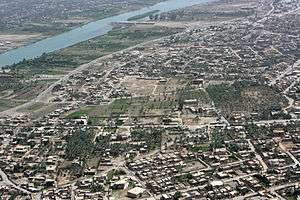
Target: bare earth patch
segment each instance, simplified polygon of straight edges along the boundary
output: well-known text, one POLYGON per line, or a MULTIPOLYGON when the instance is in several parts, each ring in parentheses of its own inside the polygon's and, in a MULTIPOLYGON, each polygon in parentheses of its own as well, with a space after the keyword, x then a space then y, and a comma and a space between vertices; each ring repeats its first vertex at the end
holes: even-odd
POLYGON ((158 81, 156 80, 154 80, 138 79, 134 77, 126 77, 123 82, 122 85, 128 89, 129 91, 135 95, 140 96, 144 96, 152 94, 154 89, 155 89, 155 85, 157 85, 158 81))
POLYGON ((45 37, 41 34, 30 34, 26 35, 14 34, 0 34, 0 53, 22 46, 41 39, 45 37))

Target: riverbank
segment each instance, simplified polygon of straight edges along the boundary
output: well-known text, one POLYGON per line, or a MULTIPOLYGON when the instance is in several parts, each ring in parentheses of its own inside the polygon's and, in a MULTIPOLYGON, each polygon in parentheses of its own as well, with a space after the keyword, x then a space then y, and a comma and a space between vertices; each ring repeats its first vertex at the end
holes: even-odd
POLYGON ((123 21, 135 16, 136 16, 156 10, 160 10, 160 12, 167 12, 178 9, 187 7, 198 4, 209 2, 211 0, 188 0, 184 1, 178 0, 168 0, 168 1, 156 4, 154 6, 146 7, 142 9, 107 18, 97 21, 93 22, 54 37, 43 40, 28 46, 19 48, 15 50, 10 51, 0 55, 0 67, 2 67, 14 64, 20 62, 25 59, 32 59, 40 56, 44 54, 44 53, 48 53, 71 46, 81 42, 86 41, 95 37, 107 34, 113 28, 111 24, 115 22, 123 21))
POLYGON ((187 23, 168 21, 157 21, 152 25, 137 25, 125 27, 120 27, 111 31, 106 35, 97 37, 53 53, 45 54, 42 57, 27 61, 22 62, 9 68, 10 72, 6 75, 10 76, 9 80, 2 79, 0 86, 0 90, 1 94, 0 99, 3 98, 7 101, 14 101, 15 99, 29 101, 34 98, 40 93, 50 86, 49 85, 58 79, 48 77, 55 77, 64 76, 74 69, 86 63, 88 63, 96 59, 115 52, 141 43, 177 33, 189 27, 206 25, 205 26, 213 24, 215 22, 187 23))
MULTIPOLYGON (((48 88, 50 84, 58 80, 57 78, 66 75, 83 64, 88 63, 96 59, 147 41, 149 41, 180 32, 182 29, 157 26, 137 26, 112 30, 106 35, 102 36, 86 41, 56 52, 43 55, 42 57, 32 60, 19 63, 10 67, 10 72, 6 75, 11 75, 10 78, 0 79, 0 101, 2 98, 6 102, 13 102, 16 100, 20 100, 29 101, 34 98, 47 88, 48 88)), ((33 112, 29 107, 29 110, 22 110, 33 112)), ((4 106, 1 110, 5 110, 4 106)), ((7 109, 12 107, 8 106, 7 109)))
POLYGON ((137 10, 165 1, 163 0, 131 1, 122 2, 122 1, 112 4, 107 4, 107 2, 103 0, 90 0, 81 4, 80 1, 74 3, 73 5, 67 2, 63 2, 57 3, 57 0, 52 0, 48 2, 52 2, 51 6, 47 6, 47 3, 39 4, 39 9, 37 9, 37 2, 31 0, 24 2, 20 2, 16 0, 13 0, 5 4, 0 4, 3 7, 15 7, 15 14, 11 16, 8 9, 1 12, 0 17, 2 20, 0 24, 0 53, 2 53, 24 46, 28 45, 41 40, 55 36, 79 27, 94 21, 137 10), (31 14, 26 14, 24 8, 27 8, 32 11, 31 14), (93 8, 90 4, 94 4, 93 8), (65 7, 65 11, 61 10, 65 7))

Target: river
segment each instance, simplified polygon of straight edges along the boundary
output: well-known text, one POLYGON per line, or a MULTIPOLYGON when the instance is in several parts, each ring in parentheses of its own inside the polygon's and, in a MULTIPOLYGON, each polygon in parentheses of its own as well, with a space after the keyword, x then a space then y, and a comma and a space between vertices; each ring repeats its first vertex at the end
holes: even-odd
POLYGON ((20 62, 24 59, 32 59, 40 56, 44 53, 48 53, 68 47, 76 44, 105 34, 112 30, 112 26, 111 23, 116 22, 122 21, 126 21, 130 18, 139 15, 152 11, 158 10, 161 12, 166 12, 198 4, 205 3, 212 0, 169 0, 147 7, 141 9, 110 17, 93 22, 87 24, 69 31, 37 42, 32 44, 8 51, 0 55, 0 68, 2 67, 11 65, 20 62))

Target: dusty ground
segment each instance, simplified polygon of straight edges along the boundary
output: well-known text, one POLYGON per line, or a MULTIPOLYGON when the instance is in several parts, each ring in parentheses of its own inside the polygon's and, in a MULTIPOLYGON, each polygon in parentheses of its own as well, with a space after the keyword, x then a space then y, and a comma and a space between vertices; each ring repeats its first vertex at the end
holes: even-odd
POLYGON ((158 81, 156 80, 152 80, 138 79, 134 77, 125 77, 123 81, 122 86, 126 87, 129 91, 137 96, 145 96, 153 93, 153 91, 158 83, 158 81))
POLYGON ((293 149, 295 146, 296 145, 292 142, 282 142, 281 145, 282 143, 281 148, 282 146, 283 150, 287 151, 288 149, 288 151, 293 149))
POLYGON ((187 81, 182 79, 173 78, 169 78, 165 84, 164 83, 160 83, 157 88, 156 91, 156 93, 166 93, 175 92, 179 90, 180 89, 184 88, 187 83, 187 81))
POLYGON ((69 25, 74 25, 78 24, 76 25, 87 23, 91 21, 92 20, 88 18, 79 17, 71 19, 59 20, 54 21, 57 23, 63 23, 69 25))
POLYGON ((30 34, 26 35, 12 34, 8 34, 0 33, 0 53, 22 46, 30 43, 44 38, 45 37, 41 34, 30 34))
POLYGON ((211 123, 211 122, 215 122, 216 120, 216 118, 214 117, 195 117, 187 115, 182 115, 183 124, 189 126, 199 126, 211 123))

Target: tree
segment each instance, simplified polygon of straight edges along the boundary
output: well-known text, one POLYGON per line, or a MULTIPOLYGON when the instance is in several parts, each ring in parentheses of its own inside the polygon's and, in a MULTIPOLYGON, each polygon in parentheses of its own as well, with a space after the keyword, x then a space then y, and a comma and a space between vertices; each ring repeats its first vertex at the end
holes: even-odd
POLYGON ((177 191, 174 195, 174 197, 173 195, 174 200, 177 200, 181 198, 182 197, 182 193, 179 191, 177 191))

